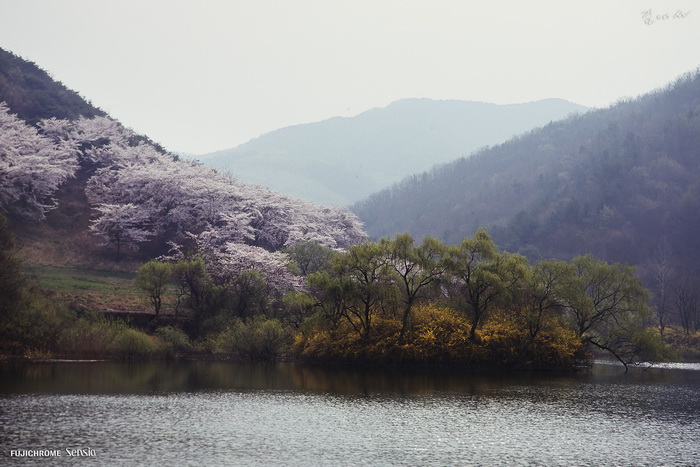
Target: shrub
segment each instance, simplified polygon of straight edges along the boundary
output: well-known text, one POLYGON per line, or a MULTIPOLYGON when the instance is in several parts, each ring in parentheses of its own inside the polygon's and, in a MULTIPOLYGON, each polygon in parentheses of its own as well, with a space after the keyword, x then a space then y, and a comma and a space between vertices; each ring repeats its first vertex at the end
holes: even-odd
POLYGON ((125 360, 142 359, 164 353, 165 349, 162 343, 156 338, 134 329, 130 328, 126 328, 117 334, 109 346, 109 350, 117 357, 125 360))
POLYGON ((693 334, 686 334, 682 328, 678 327, 667 327, 664 332, 663 339, 666 344, 671 347, 675 358, 680 359, 696 361, 700 361, 700 331, 697 331, 693 334))
POLYGON ((71 326, 63 330, 59 343, 59 348, 64 352, 81 354, 98 355, 105 355, 109 353, 111 344, 117 335, 128 328, 125 322, 119 321, 113 321, 100 317, 82 318, 78 320, 71 326))
POLYGON ((259 317, 247 323, 239 321, 233 326, 233 347, 234 353, 243 358, 254 360, 260 360, 273 361, 279 359, 283 354, 288 352, 291 339, 291 335, 282 325, 278 320, 266 319, 259 317))
POLYGON ((27 359, 34 360, 49 360, 53 358, 53 352, 47 350, 31 349, 26 349, 24 355, 27 359))
POLYGON ((574 364, 575 356, 581 351, 581 344, 574 332, 564 327, 556 320, 551 320, 544 324, 534 341, 530 342, 526 331, 504 313, 495 311, 482 329, 477 331, 474 340, 470 338, 471 326, 465 316, 450 309, 431 304, 415 307, 410 329, 403 341, 399 340, 401 325, 400 319, 375 315, 369 340, 361 338, 350 324, 343 322, 336 329, 318 328, 305 329, 297 335, 292 349, 295 355, 308 360, 330 362, 345 362, 377 364, 443 365, 483 367, 489 366, 508 367, 527 367, 538 366, 557 367, 574 364))
POLYGON ((292 351, 301 358, 319 361, 347 361, 357 363, 386 364, 416 364, 420 365, 453 363, 460 364, 470 364, 474 359, 474 348, 468 337, 470 329, 469 324, 465 318, 449 309, 429 305, 416 307, 413 312, 411 329, 403 341, 399 340, 402 326, 401 319, 377 315, 373 318, 370 340, 362 339, 349 323, 343 321, 336 329, 318 328, 314 330, 305 329, 304 333, 297 334, 292 351))
POLYGON ((480 344, 483 357, 483 363, 499 366, 514 367, 545 367, 550 368, 571 366, 575 363, 576 357, 582 353, 582 344, 575 332, 562 324, 558 319, 550 318, 543 321, 540 329, 533 339, 524 327, 508 317, 507 312, 499 310, 493 314, 491 318, 484 326, 480 335, 481 339, 480 344))
POLYGON ((518 329, 513 322, 502 316, 498 312, 494 312, 478 333, 479 363, 482 365, 487 365, 508 367, 513 366, 518 363, 524 344, 525 337, 523 331, 518 329))
MULTIPOLYGON (((368 357, 368 343, 362 339, 353 327, 349 323, 342 321, 334 330, 322 328, 310 332, 297 334, 293 347, 294 354, 304 359, 326 362, 345 361, 353 362, 368 357)), ((376 337, 372 342, 378 343, 376 337)))
POLYGON ((32 287, 27 287, 21 291, 20 297, 6 313, 0 317, 0 340, 2 349, 14 353, 24 353, 27 348, 46 351, 57 350, 59 339, 62 331, 72 326, 76 319, 75 313, 43 294, 39 290, 32 287))
POLYGON ((446 362, 451 361, 458 361, 464 363, 470 363, 474 357, 474 349, 469 337, 471 327, 465 316, 447 308, 429 305, 420 307, 415 310, 413 337, 407 349, 411 352, 414 359, 446 362))
POLYGON ((577 359, 584 354, 584 349, 581 341, 573 330, 554 322, 543 327, 534 343, 532 347, 531 360, 523 362, 530 366, 552 368, 569 367, 575 364, 577 359))
POLYGON ((186 352, 192 349, 192 345, 187 335, 180 329, 170 326, 165 326, 157 329, 155 334, 160 340, 166 353, 170 355, 180 352, 186 352))
POLYGON ((210 335, 205 340, 202 347, 214 353, 230 354, 242 359, 268 361, 276 361, 289 351, 292 340, 291 332, 283 326, 280 321, 259 316, 253 319, 246 321, 238 319, 221 331, 210 335))

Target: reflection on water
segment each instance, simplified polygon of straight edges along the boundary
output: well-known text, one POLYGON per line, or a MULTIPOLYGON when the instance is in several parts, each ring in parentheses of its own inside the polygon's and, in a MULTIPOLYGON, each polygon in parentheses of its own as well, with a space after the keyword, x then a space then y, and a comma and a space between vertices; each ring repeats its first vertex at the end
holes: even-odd
POLYGON ((692 465, 700 463, 700 371, 694 367, 633 369, 627 373, 614 365, 597 365, 589 372, 566 374, 480 374, 395 371, 359 371, 313 368, 290 364, 246 365, 223 362, 183 362, 126 364, 107 362, 73 363, 0 364, 0 465, 45 465, 71 462, 64 448, 92 448, 96 456, 81 458, 79 462, 95 465, 605 465, 692 465), (43 449, 64 450, 61 458, 10 458, 10 450, 43 449))
MULTIPOLYGON (((498 388, 508 383, 527 382, 540 379, 542 375, 522 374, 470 374, 462 372, 442 372, 399 370, 366 370, 311 367, 287 363, 273 365, 236 363, 216 361, 185 361, 148 363, 90 362, 7 363, 0 365, 0 393, 135 394, 204 391, 209 390, 290 390, 362 395, 381 394, 427 394, 437 391, 488 392, 490 387, 498 388)), ((559 378, 577 378, 577 375, 558 375, 559 378)))

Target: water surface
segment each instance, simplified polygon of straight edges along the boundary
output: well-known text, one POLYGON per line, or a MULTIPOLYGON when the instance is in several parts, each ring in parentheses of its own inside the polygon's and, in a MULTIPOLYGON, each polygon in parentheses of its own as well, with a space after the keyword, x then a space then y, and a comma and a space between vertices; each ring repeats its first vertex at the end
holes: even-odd
POLYGON ((93 465, 297 465, 302 466, 357 465, 692 465, 700 463, 700 371, 692 366, 628 371, 614 365, 596 365, 591 372, 572 374, 484 374, 412 372, 346 371, 304 367, 292 364, 246 365, 218 362, 180 362, 149 364, 125 364, 101 362, 67 363, 9 364, 0 365, 0 463, 7 465, 59 465, 76 462, 93 465), (11 450, 61 450, 61 458, 10 458, 11 450), (65 449, 82 449, 92 455, 78 459, 67 456, 65 449))

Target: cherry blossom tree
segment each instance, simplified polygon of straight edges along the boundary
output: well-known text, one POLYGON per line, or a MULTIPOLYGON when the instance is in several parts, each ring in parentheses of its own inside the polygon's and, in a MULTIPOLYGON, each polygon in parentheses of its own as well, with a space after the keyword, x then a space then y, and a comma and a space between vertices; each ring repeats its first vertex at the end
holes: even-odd
POLYGON ((76 152, 70 144, 64 143, 55 144, 51 138, 41 135, 37 129, 26 124, 10 112, 6 104, 0 102, 0 210, 11 215, 15 215, 33 221, 43 220, 47 212, 57 206, 56 201, 53 196, 58 188, 76 173, 77 166, 76 152))
POLYGON ((226 244, 224 251, 218 252, 215 261, 210 264, 211 269, 210 273, 218 284, 230 284, 237 278, 247 271, 257 271, 263 278, 274 293, 280 297, 287 292, 302 289, 302 279, 298 276, 294 275, 289 267, 291 260, 287 254, 279 252, 271 252, 259 247, 238 243, 231 243, 226 244))
POLYGON ((256 232, 255 244, 273 250, 291 246, 302 241, 313 241, 330 248, 345 248, 368 239, 357 216, 342 208, 326 208, 307 201, 299 200, 277 193, 265 187, 257 186, 245 186, 244 196, 252 216, 252 224, 256 232))
POLYGON ((43 219, 46 212, 57 205, 53 197, 58 187, 80 169, 89 176, 85 194, 96 212, 90 230, 121 251, 124 246, 133 249, 148 239, 162 243, 174 242, 183 247, 194 238, 218 254, 225 254, 228 244, 239 244, 274 251, 303 242, 314 242, 328 248, 341 249, 367 240, 362 225, 354 214, 342 208, 328 208, 290 197, 261 186, 240 184, 232 177, 196 163, 182 160, 149 143, 146 139, 109 117, 82 118, 72 121, 53 118, 42 120, 35 129, 9 113, 5 104, 0 107, 0 210, 35 220, 43 219))
POLYGON ((127 202, 127 204, 100 204, 95 209, 99 212, 99 216, 90 224, 90 231, 96 235, 103 237, 104 241, 101 246, 112 245, 116 248, 116 256, 120 256, 123 246, 133 250, 138 250, 140 244, 148 240, 153 235, 148 228, 149 220, 148 213, 140 207, 127 202))
POLYGON ((175 160, 144 144, 113 151, 116 155, 110 165, 98 169, 88 185, 87 193, 91 201, 114 204, 130 202, 151 212, 151 231, 154 236, 166 234, 168 240, 179 242, 186 240, 186 232, 200 235, 200 240, 207 238, 210 243, 221 246, 227 242, 245 243, 271 250, 276 250, 303 241, 313 241, 330 248, 341 248, 363 241, 366 237, 357 218, 346 210, 325 208, 280 194, 261 186, 240 185, 231 177, 193 163, 175 160))

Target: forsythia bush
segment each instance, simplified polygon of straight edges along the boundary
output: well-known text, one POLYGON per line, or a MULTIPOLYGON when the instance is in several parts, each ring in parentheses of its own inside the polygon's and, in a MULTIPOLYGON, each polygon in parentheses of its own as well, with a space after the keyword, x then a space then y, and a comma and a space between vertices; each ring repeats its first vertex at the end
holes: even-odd
POLYGON ((524 336, 511 320, 506 319, 504 315, 496 313, 483 327, 477 335, 479 336, 480 358, 484 363, 501 366, 513 366, 518 362, 520 351, 523 347, 524 336))
POLYGON ((583 354, 584 348, 581 342, 577 337, 574 331, 559 325, 543 329, 540 334, 539 339, 535 342, 533 359, 532 363, 534 366, 557 367, 564 367, 569 366, 575 363, 579 356, 583 354))
POLYGON ((582 351, 582 345, 574 331, 566 327, 556 319, 544 319, 540 325, 540 329, 534 336, 529 334, 527 326, 519 326, 517 321, 509 317, 507 313, 501 311, 494 314, 481 331, 482 356, 486 363, 503 366, 517 366, 554 368, 571 366, 582 351))
POLYGON ((423 366, 442 365, 473 367, 497 366, 502 367, 534 367, 538 366, 555 367, 571 365, 580 349, 581 345, 575 334, 554 320, 545 323, 534 339, 530 339, 526 332, 504 313, 494 313, 481 330, 477 331, 475 340, 469 338, 471 327, 466 317, 448 308, 432 305, 415 307, 411 322, 410 332, 400 341, 401 322, 398 318, 374 316, 369 340, 361 338, 350 323, 344 321, 335 330, 325 329, 312 329, 297 335, 291 351, 301 358, 314 361, 371 364, 406 364, 423 366))
POLYGON ((416 308, 413 320, 413 328, 409 340, 402 348, 409 360, 420 362, 438 362, 443 363, 454 362, 471 363, 475 356, 475 347, 468 337, 471 328, 466 318, 447 308, 430 305, 416 308))

